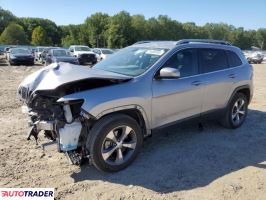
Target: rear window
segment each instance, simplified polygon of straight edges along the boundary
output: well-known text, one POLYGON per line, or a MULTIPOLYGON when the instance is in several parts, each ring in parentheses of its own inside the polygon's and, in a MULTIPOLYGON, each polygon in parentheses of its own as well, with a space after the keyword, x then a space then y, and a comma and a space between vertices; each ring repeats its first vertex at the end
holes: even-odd
POLYGON ((199 51, 199 55, 200 65, 204 73, 216 71, 221 70, 228 68, 228 66, 226 54, 224 50, 218 49, 200 49, 199 51))
POLYGON ((238 55, 234 52, 230 51, 225 52, 227 53, 228 61, 230 67, 234 67, 242 65, 242 62, 238 55))

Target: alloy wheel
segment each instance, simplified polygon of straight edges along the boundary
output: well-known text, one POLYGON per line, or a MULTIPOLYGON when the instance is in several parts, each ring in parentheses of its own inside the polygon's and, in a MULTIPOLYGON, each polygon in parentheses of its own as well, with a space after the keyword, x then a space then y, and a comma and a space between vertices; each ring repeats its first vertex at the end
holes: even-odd
POLYGON ((246 113, 246 108, 245 103, 246 103, 244 99, 241 98, 237 100, 234 105, 233 105, 231 118, 234 125, 239 125, 244 120, 246 113))
POLYGON ((101 152, 104 161, 109 164, 112 165, 120 165, 128 161, 133 154, 136 148, 137 142, 137 137, 135 132, 131 127, 124 125, 126 126, 120 126, 113 129, 106 135, 102 145, 101 152))

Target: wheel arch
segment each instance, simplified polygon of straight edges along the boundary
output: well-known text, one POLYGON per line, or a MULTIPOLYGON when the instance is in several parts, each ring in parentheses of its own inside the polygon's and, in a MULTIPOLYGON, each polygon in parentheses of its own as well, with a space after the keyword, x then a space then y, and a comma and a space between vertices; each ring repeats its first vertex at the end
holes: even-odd
POLYGON ((119 114, 117 113, 125 114, 131 117, 137 121, 141 128, 143 133, 144 137, 149 136, 151 133, 150 125, 145 112, 143 108, 139 106, 135 105, 133 105, 129 106, 117 107, 112 109, 106 110, 102 112, 98 115, 96 117, 97 120, 99 120, 102 118, 108 116, 106 115, 119 114))
POLYGON ((247 97, 248 103, 249 104, 251 100, 251 90, 249 85, 245 85, 243 86, 237 87, 233 92, 231 95, 230 100, 229 98, 228 104, 229 104, 237 92, 238 93, 242 93, 247 97))

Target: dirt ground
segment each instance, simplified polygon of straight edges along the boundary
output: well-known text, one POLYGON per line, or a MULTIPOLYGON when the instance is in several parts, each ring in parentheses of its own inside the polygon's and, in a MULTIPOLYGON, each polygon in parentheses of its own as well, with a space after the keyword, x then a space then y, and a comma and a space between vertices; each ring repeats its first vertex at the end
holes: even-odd
POLYGON ((158 131, 152 137, 145 141, 142 152, 131 166, 120 172, 111 174, 99 172, 92 166, 85 165, 81 167, 70 165, 64 155, 59 153, 53 148, 49 150, 43 151, 40 144, 46 141, 41 136, 39 145, 35 145, 35 141, 26 141, 27 127, 27 118, 21 112, 20 103, 16 98, 16 90, 18 85, 24 77, 39 68, 41 66, 27 67, 23 66, 7 67, 0 59, 0 183, 0 187, 54 187, 56 192, 56 199, 122 199, 188 199, 222 199, 261 200, 266 199, 266 64, 254 65, 255 76, 254 74, 255 92, 252 102, 249 107, 249 113, 245 123, 241 128, 234 130, 226 130, 214 122, 204 124, 204 131, 200 132, 195 125, 187 125, 177 126, 158 131))

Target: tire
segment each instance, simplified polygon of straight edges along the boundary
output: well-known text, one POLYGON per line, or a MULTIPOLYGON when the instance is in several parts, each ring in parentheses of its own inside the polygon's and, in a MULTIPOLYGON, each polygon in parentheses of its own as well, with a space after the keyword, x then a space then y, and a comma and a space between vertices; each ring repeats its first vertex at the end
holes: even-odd
POLYGON ((91 131, 87 140, 87 148, 90 153, 92 164, 98 169, 102 171, 109 172, 114 172, 119 171, 125 168, 132 163, 137 156, 142 146, 143 142, 143 135, 140 127, 138 123, 132 118, 127 115, 123 114, 111 114, 111 115, 104 117, 97 122, 93 127, 91 131), (123 135, 125 136, 123 140, 123 135), (128 134, 125 133, 128 132, 128 134))
POLYGON ((246 96, 242 93, 236 93, 235 95, 230 102, 226 109, 226 112, 222 120, 220 121, 223 127, 224 126, 225 128, 234 129, 240 127, 244 122, 247 115, 248 109, 248 101, 246 96), (243 102, 243 106, 242 104, 243 102))

